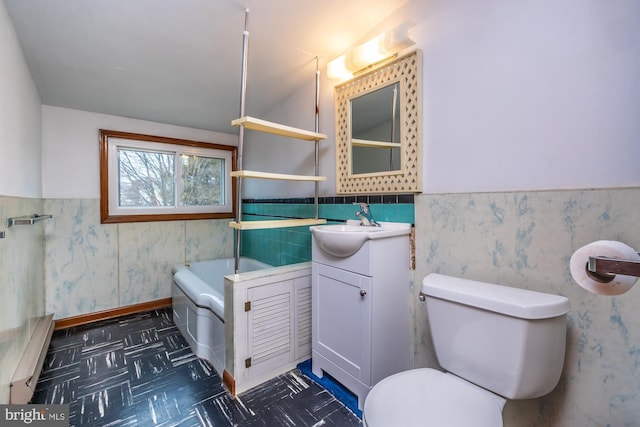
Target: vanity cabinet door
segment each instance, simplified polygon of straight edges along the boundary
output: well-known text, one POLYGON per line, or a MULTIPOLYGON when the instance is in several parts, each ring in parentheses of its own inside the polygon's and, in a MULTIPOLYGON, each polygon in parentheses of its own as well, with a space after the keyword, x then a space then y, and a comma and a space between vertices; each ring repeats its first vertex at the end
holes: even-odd
POLYGON ((358 274, 316 263, 313 263, 313 308, 312 312, 313 342, 313 350, 323 356, 339 368, 336 372, 326 371, 339 381, 343 381, 344 372, 364 384, 371 384, 371 278, 358 274))

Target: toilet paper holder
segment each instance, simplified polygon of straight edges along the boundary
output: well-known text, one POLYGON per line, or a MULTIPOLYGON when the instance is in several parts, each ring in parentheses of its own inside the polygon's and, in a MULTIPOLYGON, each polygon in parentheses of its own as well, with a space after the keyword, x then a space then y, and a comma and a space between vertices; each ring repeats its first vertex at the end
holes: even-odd
POLYGON ((587 270, 595 276, 605 280, 608 278, 613 278, 616 274, 623 275, 640 277, 640 261, 610 258, 597 256, 598 257, 589 257, 589 260, 587 264, 587 270))

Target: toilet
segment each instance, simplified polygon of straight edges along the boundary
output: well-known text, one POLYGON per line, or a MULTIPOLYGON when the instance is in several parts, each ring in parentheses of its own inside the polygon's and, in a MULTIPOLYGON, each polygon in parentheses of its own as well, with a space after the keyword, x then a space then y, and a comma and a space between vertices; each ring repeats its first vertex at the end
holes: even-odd
POLYGON ((542 396, 552 391, 557 384, 563 368, 566 338, 566 315, 569 310, 569 301, 565 297, 436 274, 424 277, 421 296, 426 302, 432 339, 438 362, 446 372, 428 368, 415 369, 394 374, 380 381, 371 389, 364 404, 363 422, 366 427, 385 427, 394 426, 503 427, 502 411, 507 399, 530 399, 542 396))

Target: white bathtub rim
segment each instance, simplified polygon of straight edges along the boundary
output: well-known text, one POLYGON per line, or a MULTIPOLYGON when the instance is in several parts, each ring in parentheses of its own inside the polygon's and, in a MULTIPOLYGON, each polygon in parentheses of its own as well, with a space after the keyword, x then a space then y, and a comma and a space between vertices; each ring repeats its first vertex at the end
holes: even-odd
POLYGON ((174 274, 173 279, 176 286, 198 307, 207 309, 213 312, 219 318, 224 322, 224 296, 216 292, 209 285, 203 281, 184 266, 177 266, 174 274))
MULTIPOLYGON (((208 309, 214 313, 220 320, 224 322, 224 287, 221 286, 222 293, 216 289, 216 285, 208 283, 195 273, 186 265, 177 265, 173 267, 173 280, 176 285, 197 307, 208 309)), ((254 268, 259 267, 262 269, 274 268, 269 265, 260 261, 246 257, 241 257, 241 264, 246 268, 254 268)), ((200 265, 208 263, 213 263, 234 262, 233 258, 218 259, 193 262, 191 265, 200 265)), ((215 278, 223 284, 225 275, 223 270, 220 276, 215 278)))

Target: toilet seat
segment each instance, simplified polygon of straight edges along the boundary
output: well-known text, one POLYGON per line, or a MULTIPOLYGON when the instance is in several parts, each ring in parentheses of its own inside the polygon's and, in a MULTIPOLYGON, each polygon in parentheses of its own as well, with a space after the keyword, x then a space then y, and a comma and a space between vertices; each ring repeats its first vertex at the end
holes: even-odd
POLYGON ((367 427, 387 427, 392 426, 415 427, 470 427, 503 427, 501 398, 502 398, 450 374, 427 368, 423 368, 401 372, 384 379, 374 386, 368 395, 364 404, 363 419, 367 427))

